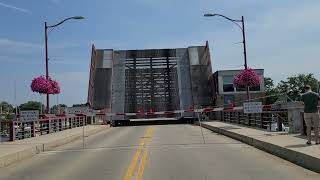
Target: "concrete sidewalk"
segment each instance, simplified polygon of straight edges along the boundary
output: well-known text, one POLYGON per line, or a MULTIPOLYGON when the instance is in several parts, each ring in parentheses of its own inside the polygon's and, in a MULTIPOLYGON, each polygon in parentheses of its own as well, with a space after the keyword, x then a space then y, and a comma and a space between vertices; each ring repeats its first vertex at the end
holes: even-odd
POLYGON ((272 154, 287 160, 298 165, 311 170, 315 172, 320 173, 320 145, 314 145, 314 144, 310 146, 306 145, 306 141, 305 137, 298 134, 290 134, 283 132, 272 132, 246 127, 236 124, 232 124, 216 121, 210 122, 203 122, 202 126, 217 133, 227 136, 245 143, 253 146, 264 151, 272 154))
MULTIPOLYGON (((54 148, 82 138, 83 136, 83 127, 80 127, 67 130, 46 135, 20 140, 17 140, 13 142, 4 142, 0 143, 0 168, 18 162, 22 160, 33 156, 41 152, 51 150, 54 148)), ((89 136, 105 130, 109 128, 109 126, 103 125, 89 125, 84 127, 84 135, 89 136)))

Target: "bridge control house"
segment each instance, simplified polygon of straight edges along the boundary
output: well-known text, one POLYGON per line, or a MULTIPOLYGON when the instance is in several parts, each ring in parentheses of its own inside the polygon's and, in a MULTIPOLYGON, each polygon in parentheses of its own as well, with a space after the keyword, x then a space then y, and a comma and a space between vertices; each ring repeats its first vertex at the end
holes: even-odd
MULTIPOLYGON (((235 75, 239 74, 242 70, 221 70, 215 72, 210 79, 212 87, 212 92, 214 104, 217 106, 221 106, 222 105, 226 106, 233 105, 238 106, 242 106, 242 102, 246 100, 247 96, 246 95, 246 89, 244 88, 238 88, 234 86, 233 81, 235 75)), ((251 99, 252 99, 265 96, 264 75, 264 70, 262 69, 255 69, 255 70, 260 77, 261 81, 259 86, 250 88, 250 95, 251 99)))

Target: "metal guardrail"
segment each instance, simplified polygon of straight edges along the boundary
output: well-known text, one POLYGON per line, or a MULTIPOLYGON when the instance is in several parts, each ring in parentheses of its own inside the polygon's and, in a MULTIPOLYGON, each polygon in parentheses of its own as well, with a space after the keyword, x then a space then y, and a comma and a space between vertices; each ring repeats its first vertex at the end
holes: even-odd
POLYGON ((1 135, 1 139, 4 141, 12 141, 44 135, 61 131, 68 129, 70 129, 87 125, 86 118, 86 116, 82 115, 80 116, 72 116, 52 117, 29 122, 13 121, 1 121, 1 131, 0 129, 1 135))
POLYGON ((10 128, 10 122, 12 122, 7 120, 3 120, 1 121, 0 122, 0 142, 8 141, 9 140, 10 128))
POLYGON ((257 128, 264 129, 271 131, 282 131, 284 130, 283 126, 287 127, 288 125, 288 111, 286 110, 264 110, 262 113, 246 114, 242 111, 244 110, 225 110, 217 112, 212 112, 211 116, 220 121, 225 122, 243 125, 257 128))

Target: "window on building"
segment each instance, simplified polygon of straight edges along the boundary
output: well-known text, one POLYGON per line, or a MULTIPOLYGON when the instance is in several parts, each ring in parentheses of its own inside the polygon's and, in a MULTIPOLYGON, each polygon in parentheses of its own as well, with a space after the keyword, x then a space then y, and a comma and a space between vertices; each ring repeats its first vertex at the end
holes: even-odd
POLYGON ((223 91, 226 92, 234 92, 233 77, 234 76, 223 76, 223 91))
POLYGON ((249 88, 251 92, 252 91, 260 91, 260 86, 255 86, 257 87, 251 87, 249 88))
POLYGON ((246 90, 246 88, 244 87, 236 87, 236 91, 239 92, 247 91, 246 90))
POLYGON ((229 106, 229 107, 233 105, 235 101, 235 96, 233 95, 224 95, 224 104, 225 106, 229 106))
MULTIPOLYGON (((249 90, 252 91, 260 91, 260 86, 255 86, 257 87, 250 87, 249 90)), ((236 87, 236 91, 238 92, 242 92, 246 91, 246 88, 240 88, 236 87)))

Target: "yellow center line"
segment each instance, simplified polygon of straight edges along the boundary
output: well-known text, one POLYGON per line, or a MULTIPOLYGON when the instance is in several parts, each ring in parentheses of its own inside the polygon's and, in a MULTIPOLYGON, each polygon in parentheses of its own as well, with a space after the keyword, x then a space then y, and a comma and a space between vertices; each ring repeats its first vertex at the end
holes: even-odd
POLYGON ((136 169, 136 166, 139 159, 139 157, 142 151, 143 150, 139 147, 140 148, 136 151, 135 155, 134 155, 129 167, 128 168, 127 172, 124 178, 122 179, 125 180, 131 180, 132 177, 135 169, 136 169))
POLYGON ((139 165, 137 179, 140 180, 141 180, 143 175, 146 162, 147 158, 147 152, 145 148, 145 147, 151 140, 154 129, 154 127, 148 127, 144 134, 144 137, 148 137, 149 138, 144 138, 142 139, 138 148, 132 159, 130 164, 127 170, 126 174, 123 179, 124 180, 131 180, 133 177, 138 163, 141 155, 142 153, 141 161, 139 165))
POLYGON ((145 167, 147 159, 147 155, 148 155, 146 148, 145 150, 144 148, 142 158, 138 169, 137 180, 142 180, 142 179, 144 172, 145 167))

